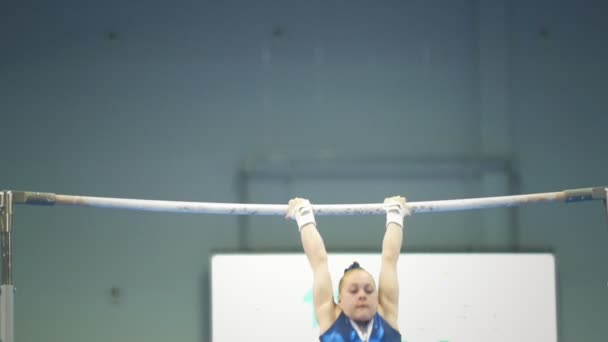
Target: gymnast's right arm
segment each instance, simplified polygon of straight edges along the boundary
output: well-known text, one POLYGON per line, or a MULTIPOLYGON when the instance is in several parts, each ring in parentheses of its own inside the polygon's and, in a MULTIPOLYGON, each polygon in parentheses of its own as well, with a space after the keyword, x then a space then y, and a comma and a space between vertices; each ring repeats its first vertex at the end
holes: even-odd
POLYGON ((300 232, 303 249, 307 257, 313 272, 313 299, 316 315, 318 321, 321 334, 330 328, 337 317, 337 309, 333 297, 333 288, 328 266, 327 257, 327 253, 321 236, 317 229, 311 204, 307 199, 295 198, 289 201, 289 204, 287 217, 297 221, 300 232))

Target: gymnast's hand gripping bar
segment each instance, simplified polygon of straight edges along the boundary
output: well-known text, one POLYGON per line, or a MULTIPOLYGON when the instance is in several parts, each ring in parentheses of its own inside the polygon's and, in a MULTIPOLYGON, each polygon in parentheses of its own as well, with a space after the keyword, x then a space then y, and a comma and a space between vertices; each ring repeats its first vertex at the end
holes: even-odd
MULTIPOLYGON (((12 199, 14 204, 78 206, 143 211, 204 214, 245 215, 285 215, 287 210, 287 204, 253 204, 197 202, 169 201, 117 198, 64 195, 49 193, 12 191, 12 199)), ((407 205, 412 213, 422 213, 469 210, 519 206, 536 203, 562 203, 596 200, 605 200, 608 192, 608 187, 593 187, 552 192, 506 196, 432 201, 408 202, 407 205)), ((313 203, 314 215, 385 215, 382 203, 364 204, 342 204, 326 205, 313 203)))

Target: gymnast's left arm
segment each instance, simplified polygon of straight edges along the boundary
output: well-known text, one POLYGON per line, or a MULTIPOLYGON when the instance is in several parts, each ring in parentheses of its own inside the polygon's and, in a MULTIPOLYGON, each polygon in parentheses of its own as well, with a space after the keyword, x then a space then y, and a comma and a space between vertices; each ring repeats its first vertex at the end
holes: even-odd
POLYGON ((382 261, 379 279, 379 288, 378 292, 379 300, 379 312, 388 323, 394 328, 398 330, 398 313, 399 291, 397 268, 397 264, 401 249, 403 239, 404 221, 404 217, 411 215, 407 207, 405 197, 396 196, 394 197, 386 198, 384 202, 384 208, 387 214, 386 229, 382 246, 382 261))

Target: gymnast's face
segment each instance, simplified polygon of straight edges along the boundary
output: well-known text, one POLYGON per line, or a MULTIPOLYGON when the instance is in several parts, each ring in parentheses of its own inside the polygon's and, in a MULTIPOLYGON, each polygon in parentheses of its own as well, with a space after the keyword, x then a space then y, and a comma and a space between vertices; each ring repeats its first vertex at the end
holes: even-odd
POLYGON ((365 270, 356 269, 345 273, 342 284, 339 290, 339 302, 338 304, 347 317, 355 321, 365 322, 372 319, 377 310, 378 302, 378 295, 373 277, 365 270))

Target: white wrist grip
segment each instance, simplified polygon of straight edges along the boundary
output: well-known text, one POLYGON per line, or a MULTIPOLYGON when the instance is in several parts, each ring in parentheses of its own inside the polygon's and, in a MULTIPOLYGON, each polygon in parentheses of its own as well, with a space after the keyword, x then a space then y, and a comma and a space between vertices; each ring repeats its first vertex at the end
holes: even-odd
POLYGON ((394 209, 388 209, 386 212, 386 225, 390 224, 391 223, 395 223, 403 227, 404 215, 402 211, 396 208, 394 209))
POLYGON ((296 215, 296 221, 298 225, 299 231, 306 225, 311 223, 315 225, 316 227, 316 223, 313 210, 311 206, 308 206, 304 207, 298 208, 296 215))
POLYGON ((315 220, 315 216, 311 209, 309 210, 305 210, 307 209, 303 208, 296 218, 296 222, 298 223, 298 228, 301 232, 302 231, 302 227, 310 223, 314 224, 316 227, 317 223, 315 220))
POLYGON ((391 223, 397 224, 403 228, 404 226, 404 217, 410 215, 410 211, 406 204, 406 201, 404 197, 395 196, 390 198, 385 199, 383 207, 386 213, 386 227, 391 223))

